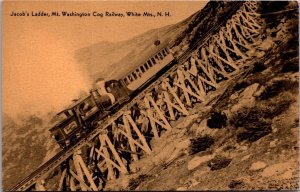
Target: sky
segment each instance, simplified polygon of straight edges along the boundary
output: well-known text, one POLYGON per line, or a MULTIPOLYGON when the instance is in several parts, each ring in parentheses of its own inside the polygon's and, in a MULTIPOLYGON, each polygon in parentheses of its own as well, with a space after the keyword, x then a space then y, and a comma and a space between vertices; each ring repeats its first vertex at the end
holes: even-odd
POLYGON ((74 52, 79 49, 103 41, 116 42, 126 40, 154 28, 157 28, 176 23, 188 17, 205 6, 206 1, 178 1, 174 2, 170 1, 93 1, 44 1, 40 2, 36 1, 3 1, 2 7, 2 111, 12 116, 27 113, 44 113, 61 110, 65 106, 71 103, 72 99, 76 98, 81 90, 87 91, 91 88, 91 83, 90 79, 82 74, 79 69, 79 64, 74 58, 74 52), (129 11, 142 12, 146 11, 151 12, 170 12, 170 17, 93 17, 41 17, 31 16, 31 11, 35 13, 40 11, 49 12, 57 11, 80 12, 124 12, 129 11), (20 13, 23 11, 30 16, 10 16, 14 12, 20 13))

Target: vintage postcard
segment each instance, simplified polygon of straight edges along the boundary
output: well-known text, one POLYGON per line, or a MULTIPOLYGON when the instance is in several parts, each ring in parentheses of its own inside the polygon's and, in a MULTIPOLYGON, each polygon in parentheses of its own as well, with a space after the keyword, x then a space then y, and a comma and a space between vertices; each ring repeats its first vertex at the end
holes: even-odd
POLYGON ((72 1, 2 1, 2 189, 6 191, 157 191, 172 191, 285 190, 299 190, 299 171, 299 103, 298 99, 299 89, 299 34, 298 1, 292 1, 72 1))

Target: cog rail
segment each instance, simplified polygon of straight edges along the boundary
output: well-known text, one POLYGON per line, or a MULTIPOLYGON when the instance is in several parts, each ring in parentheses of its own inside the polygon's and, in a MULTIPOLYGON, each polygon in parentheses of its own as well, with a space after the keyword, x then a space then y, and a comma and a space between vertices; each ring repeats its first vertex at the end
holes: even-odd
POLYGON ((234 7, 229 12, 226 18, 206 32, 193 46, 189 48, 185 51, 177 58, 177 62, 171 61, 159 74, 154 76, 143 85, 142 86, 143 89, 130 101, 126 103, 116 112, 113 115, 106 117, 98 122, 99 126, 90 132, 86 137, 81 139, 74 145, 66 148, 59 152, 53 157, 49 160, 43 164, 37 169, 11 189, 8 191, 22 191, 26 190, 31 187, 34 183, 40 179, 47 173, 48 173, 58 166, 73 154, 77 150, 90 141, 99 134, 106 133, 106 128, 113 122, 118 118, 123 115, 123 113, 132 107, 148 93, 156 86, 160 85, 162 79, 168 76, 176 71, 177 65, 185 62, 189 57, 192 52, 197 48, 203 46, 208 39, 223 25, 226 23, 227 19, 231 17, 245 2, 237 2, 234 7), (167 71, 163 73, 162 71, 167 71))

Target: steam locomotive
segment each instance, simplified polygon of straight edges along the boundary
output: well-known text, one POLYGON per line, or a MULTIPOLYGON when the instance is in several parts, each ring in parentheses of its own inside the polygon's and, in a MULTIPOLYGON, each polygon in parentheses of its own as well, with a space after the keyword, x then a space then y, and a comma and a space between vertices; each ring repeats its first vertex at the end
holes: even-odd
POLYGON ((167 68, 173 65, 176 60, 170 52, 168 47, 161 50, 154 56, 134 70, 129 73, 124 77, 118 80, 105 81, 101 79, 96 81, 97 88, 90 90, 90 94, 76 101, 71 105, 56 115, 56 124, 49 130, 52 136, 60 146, 62 148, 75 144, 78 140, 83 137, 94 128, 99 120, 113 113, 133 97, 150 82, 158 75, 163 72, 167 68))

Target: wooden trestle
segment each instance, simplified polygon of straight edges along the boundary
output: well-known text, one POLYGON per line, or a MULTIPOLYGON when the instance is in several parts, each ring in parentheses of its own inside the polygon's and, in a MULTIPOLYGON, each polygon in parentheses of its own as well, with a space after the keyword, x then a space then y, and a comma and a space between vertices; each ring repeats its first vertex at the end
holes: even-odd
MULTIPOLYGON (((264 22, 257 11, 259 6, 259 2, 245 2, 240 8, 217 33, 212 35, 202 46, 197 48, 188 58, 184 63, 179 63, 175 72, 159 80, 160 82, 153 90, 149 92, 142 98, 131 108, 126 111, 120 116, 112 121, 110 125, 106 127, 107 132, 98 135, 78 150, 60 166, 60 176, 57 183, 56 190, 80 190, 84 191, 89 190, 101 190, 107 180, 113 180, 119 177, 123 174, 128 174, 132 171, 129 165, 133 161, 138 161, 142 155, 151 154, 150 140, 161 136, 162 130, 172 130, 170 122, 175 121, 180 117, 190 115, 189 110, 197 103, 205 101, 208 93, 219 88, 221 82, 229 79, 234 75, 239 72, 248 61, 256 55, 251 55, 256 47, 257 43, 260 39, 261 30, 264 26, 264 22)), ((48 186, 46 178, 43 182, 37 182, 35 186, 36 190, 46 190, 48 186)))

